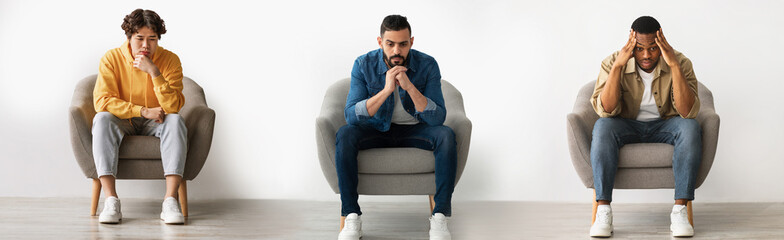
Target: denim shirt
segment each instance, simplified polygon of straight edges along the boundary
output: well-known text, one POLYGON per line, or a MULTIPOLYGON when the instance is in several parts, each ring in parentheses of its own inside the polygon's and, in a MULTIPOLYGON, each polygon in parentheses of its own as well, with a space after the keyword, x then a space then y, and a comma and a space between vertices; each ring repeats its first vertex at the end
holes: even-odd
MULTIPOLYGON (((384 61, 382 49, 377 49, 359 57, 355 61, 352 71, 350 87, 344 112, 346 122, 351 125, 371 127, 385 133, 389 130, 394 106, 394 93, 389 96, 380 107, 373 117, 367 111, 366 102, 370 97, 374 96, 384 89, 386 81, 386 74, 388 67, 384 61)), ((416 111, 413 101, 408 93, 400 88, 400 100, 405 110, 419 121, 432 126, 442 125, 445 119, 446 113, 441 87, 441 77, 439 68, 434 58, 411 48, 408 57, 408 64, 406 74, 411 82, 422 95, 427 98, 427 105, 422 112, 416 111)))

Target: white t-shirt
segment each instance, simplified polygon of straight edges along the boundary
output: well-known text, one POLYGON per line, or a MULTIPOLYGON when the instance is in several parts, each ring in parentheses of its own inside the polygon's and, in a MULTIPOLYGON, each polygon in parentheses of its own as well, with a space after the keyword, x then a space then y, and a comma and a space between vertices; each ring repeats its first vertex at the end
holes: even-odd
POLYGON ((654 72, 648 73, 641 69, 642 68, 637 67, 637 71, 642 80, 644 84, 644 90, 638 114, 636 118, 637 121, 642 121, 646 122, 651 121, 658 120, 660 117, 657 104, 654 97, 652 93, 652 84, 654 76, 654 72))
POLYGON ((400 99, 399 86, 396 86, 394 93, 394 107, 391 122, 400 125, 414 125, 419 123, 419 121, 405 110, 400 99))

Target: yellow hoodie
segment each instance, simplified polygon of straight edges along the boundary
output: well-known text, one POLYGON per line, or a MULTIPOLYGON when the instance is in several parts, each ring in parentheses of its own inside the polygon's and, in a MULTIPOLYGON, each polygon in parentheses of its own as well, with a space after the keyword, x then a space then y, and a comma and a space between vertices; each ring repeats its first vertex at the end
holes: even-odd
POLYGON ((145 72, 133 67, 134 58, 131 53, 131 49, 128 40, 119 47, 107 51, 100 61, 99 72, 94 90, 94 105, 96 112, 108 111, 120 119, 128 119, 134 117, 140 117, 142 107, 152 108, 161 106, 165 113, 178 113, 184 104, 185 99, 182 93, 183 86, 182 81, 183 77, 181 64, 177 55, 159 46, 154 53, 151 60, 160 69, 161 75, 153 79, 145 72))

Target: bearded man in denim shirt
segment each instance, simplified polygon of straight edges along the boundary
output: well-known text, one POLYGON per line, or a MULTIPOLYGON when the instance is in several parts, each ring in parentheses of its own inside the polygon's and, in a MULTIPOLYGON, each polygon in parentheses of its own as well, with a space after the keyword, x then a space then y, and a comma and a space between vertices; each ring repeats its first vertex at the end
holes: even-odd
POLYGON ((451 196, 454 190, 456 171, 456 142, 454 132, 448 127, 443 125, 446 113, 441 87, 441 77, 438 65, 434 58, 421 52, 411 49, 414 39, 411 35, 411 28, 405 17, 398 15, 389 15, 382 21, 380 35, 377 39, 380 49, 371 51, 355 60, 351 76, 351 83, 344 114, 348 124, 340 128, 336 137, 336 165, 345 227, 340 232, 338 239, 359 239, 361 235, 361 212, 358 203, 358 169, 357 156, 359 150, 386 147, 413 147, 433 151, 435 158, 435 170, 436 192, 434 197, 435 205, 431 218, 430 239, 452 239, 447 227, 447 217, 451 216, 451 196))

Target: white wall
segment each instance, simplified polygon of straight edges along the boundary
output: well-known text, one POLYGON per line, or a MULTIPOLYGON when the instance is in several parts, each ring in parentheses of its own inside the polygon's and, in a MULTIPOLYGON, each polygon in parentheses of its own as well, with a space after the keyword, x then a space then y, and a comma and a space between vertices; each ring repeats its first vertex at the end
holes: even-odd
MULTIPOLYGON (((133 1, 0 1, 0 108, 4 116, 0 118, 0 197, 87 197, 91 183, 80 172, 71 150, 66 115, 75 82, 97 71, 98 61, 106 50, 119 46, 126 39, 120 26, 123 16, 136 8, 155 9, 166 21, 168 32, 159 44, 181 56, 185 75, 195 79, 206 91, 208 102, 217 114, 213 146, 205 166, 198 178, 189 185, 190 199, 229 198, 263 198, 337 201, 318 168, 313 126, 326 88, 335 81, 349 76, 354 58, 377 47, 375 40, 382 17, 396 12, 409 17, 415 38, 414 47, 438 59, 443 76, 463 92, 468 115, 474 126, 468 165, 454 195, 454 200, 567 201, 582 202, 590 200, 591 192, 583 187, 570 162, 565 133, 565 115, 570 112, 579 86, 596 78, 601 60, 624 44, 631 21, 643 14, 658 18, 671 45, 691 58, 698 78, 713 91, 722 123, 716 161, 706 182, 697 192, 698 201, 784 201, 784 190, 781 186, 784 154, 782 98, 773 96, 784 88, 781 75, 784 16, 780 16, 784 3, 771 1, 734 2, 714 1, 590 1, 455 1, 444 3, 415 1, 377 2, 276 1, 272 3, 250 3, 245 1, 175 2, 133 1)), ((119 181, 119 194, 126 197, 160 197, 163 193, 163 181, 119 181)), ((616 190, 616 202, 670 202, 673 190, 616 190)), ((384 200, 408 199, 379 197, 384 200)))

